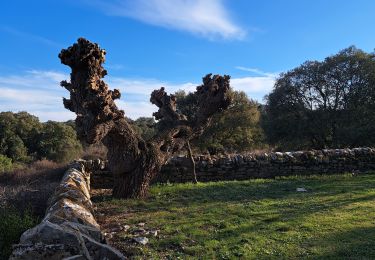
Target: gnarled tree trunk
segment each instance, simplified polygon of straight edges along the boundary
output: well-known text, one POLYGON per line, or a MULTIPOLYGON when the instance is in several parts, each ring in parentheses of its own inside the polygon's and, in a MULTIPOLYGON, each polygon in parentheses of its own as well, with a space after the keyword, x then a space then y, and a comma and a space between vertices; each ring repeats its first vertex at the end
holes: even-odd
POLYGON ((163 88, 152 92, 150 101, 160 109, 154 115, 163 127, 161 133, 150 141, 146 142, 134 131, 124 117, 125 113, 117 108, 114 100, 120 98, 120 92, 116 89, 111 91, 102 79, 107 73, 102 66, 105 60, 105 52, 96 44, 80 37, 77 42, 67 49, 62 50, 59 56, 62 63, 71 67, 71 82, 62 81, 61 86, 65 87, 70 93, 70 99, 63 99, 64 106, 77 114, 76 127, 78 136, 90 144, 102 141, 108 150, 108 165, 115 178, 113 192, 113 196, 120 198, 138 198, 146 196, 151 179, 159 172, 161 167, 173 153, 181 149, 191 139, 199 136, 208 125, 213 114, 227 108, 231 101, 228 94, 229 88, 229 76, 223 76, 209 74, 203 78, 203 84, 196 90, 198 110, 194 118, 189 120, 183 115, 176 111, 176 98, 172 95, 168 95, 163 88))

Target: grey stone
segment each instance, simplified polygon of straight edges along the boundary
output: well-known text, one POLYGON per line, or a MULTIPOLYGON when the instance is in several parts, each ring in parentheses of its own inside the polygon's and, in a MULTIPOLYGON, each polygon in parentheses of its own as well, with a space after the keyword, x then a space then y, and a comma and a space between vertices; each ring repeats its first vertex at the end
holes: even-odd
POLYGON ((140 244, 145 245, 149 242, 148 238, 144 237, 136 237, 132 239, 135 239, 133 240, 140 244))
POLYGON ((59 186, 50 200, 50 205, 42 222, 38 225, 24 232, 20 239, 20 243, 13 246, 13 251, 10 259, 69 259, 71 260, 76 259, 125 259, 125 257, 117 250, 103 243, 105 240, 95 219, 92 213, 93 209, 89 194, 90 186, 90 173, 88 170, 94 168, 100 168, 100 166, 95 166, 95 163, 100 165, 100 162, 79 160, 74 162, 66 172, 59 186))

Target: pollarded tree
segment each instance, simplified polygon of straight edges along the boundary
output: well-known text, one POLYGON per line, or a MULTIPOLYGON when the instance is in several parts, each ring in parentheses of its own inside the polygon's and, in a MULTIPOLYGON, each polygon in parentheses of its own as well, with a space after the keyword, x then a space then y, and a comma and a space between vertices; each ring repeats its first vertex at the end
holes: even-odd
POLYGON ((67 49, 63 49, 59 55, 62 63, 72 68, 70 83, 62 80, 61 85, 70 92, 70 99, 63 99, 64 107, 76 113, 76 130, 79 137, 92 144, 101 141, 108 149, 108 165, 114 176, 115 180, 113 190, 113 196, 120 198, 137 198, 144 197, 147 193, 151 179, 159 172, 161 167, 173 153, 183 148, 187 141, 200 135, 209 124, 211 118, 214 114, 227 108, 231 102, 228 92, 230 88, 229 81, 230 77, 209 74, 203 78, 203 84, 197 87, 198 107, 196 114, 191 120, 176 110, 176 100, 175 96, 167 94, 163 88, 152 92, 150 101, 160 109, 152 115, 162 123, 161 131, 150 140, 146 142, 131 126, 124 116, 124 111, 118 109, 114 100, 120 98, 120 92, 116 89, 112 91, 102 79, 108 72, 101 66, 105 59, 105 51, 96 44, 80 37, 77 43, 67 49))

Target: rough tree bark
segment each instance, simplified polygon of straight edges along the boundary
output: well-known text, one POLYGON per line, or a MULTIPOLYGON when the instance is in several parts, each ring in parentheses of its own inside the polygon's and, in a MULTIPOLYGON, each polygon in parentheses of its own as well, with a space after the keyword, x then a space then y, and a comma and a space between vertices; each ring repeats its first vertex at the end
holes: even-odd
POLYGON ((166 94, 163 88, 152 92, 150 101, 160 109, 152 115, 164 126, 160 134, 146 143, 132 128, 126 120, 123 111, 118 109, 114 100, 120 98, 119 90, 109 90, 108 86, 102 79, 108 72, 101 66, 105 61, 105 50, 101 49, 98 44, 93 43, 81 37, 77 42, 70 47, 61 51, 59 55, 61 62, 72 69, 70 82, 62 81, 61 85, 70 92, 70 99, 63 99, 64 107, 76 113, 76 130, 79 137, 90 144, 101 141, 108 149, 108 166, 114 175, 115 179, 113 190, 113 196, 119 198, 138 198, 146 196, 151 179, 159 172, 162 166, 173 153, 183 148, 187 141, 200 135, 208 125, 212 115, 227 108, 231 102, 228 92, 230 88, 229 81, 230 77, 208 74, 203 79, 203 84, 197 87, 195 94, 198 98, 198 110, 194 118, 188 121, 186 116, 176 111, 176 96, 166 94))

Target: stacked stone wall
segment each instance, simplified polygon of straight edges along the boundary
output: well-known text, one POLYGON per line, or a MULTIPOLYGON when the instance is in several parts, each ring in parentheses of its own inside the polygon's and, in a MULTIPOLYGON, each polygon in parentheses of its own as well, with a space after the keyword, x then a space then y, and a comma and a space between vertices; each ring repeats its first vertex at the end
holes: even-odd
POLYGON ((73 259, 77 260, 82 259, 125 259, 125 257, 117 250, 107 245, 104 237, 100 230, 100 228, 93 215, 93 206, 90 197, 90 174, 93 170, 97 170, 103 167, 99 160, 93 161, 85 161, 81 160, 73 163, 66 172, 60 184, 56 189, 54 195, 50 198, 49 205, 44 218, 39 225, 24 232, 21 237, 19 244, 14 245, 13 252, 9 259, 46 259, 50 260, 59 259, 73 259))
MULTIPOLYGON (((278 152, 255 154, 239 154, 224 156, 195 156, 197 179, 201 182, 233 180, 243 180, 255 178, 274 178, 280 176, 326 174, 355 173, 375 172, 375 148, 355 148, 353 149, 338 149, 286 152, 282 153, 278 152)), ((189 160, 183 156, 177 156, 170 159, 153 182, 163 183, 168 182, 174 183, 192 181, 191 170, 189 160)), ((112 188, 113 180, 110 171, 98 171, 93 174, 93 187, 100 188, 112 188)))

